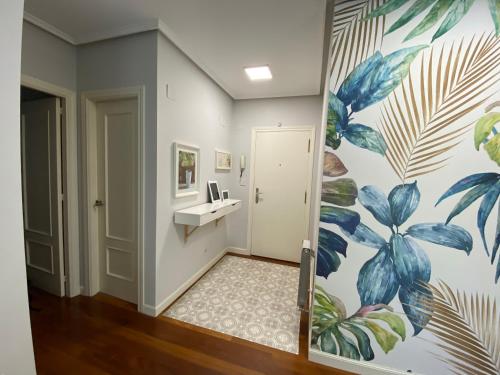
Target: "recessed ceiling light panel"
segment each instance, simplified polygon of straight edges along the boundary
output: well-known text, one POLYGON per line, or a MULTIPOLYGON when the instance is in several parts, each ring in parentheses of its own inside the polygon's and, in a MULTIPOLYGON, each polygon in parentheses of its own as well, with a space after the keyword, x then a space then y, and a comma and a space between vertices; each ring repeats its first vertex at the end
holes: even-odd
POLYGON ((251 67, 245 68, 245 71, 250 80, 254 81, 259 80, 268 80, 272 79, 272 74, 270 68, 266 65, 267 66, 263 66, 251 67))

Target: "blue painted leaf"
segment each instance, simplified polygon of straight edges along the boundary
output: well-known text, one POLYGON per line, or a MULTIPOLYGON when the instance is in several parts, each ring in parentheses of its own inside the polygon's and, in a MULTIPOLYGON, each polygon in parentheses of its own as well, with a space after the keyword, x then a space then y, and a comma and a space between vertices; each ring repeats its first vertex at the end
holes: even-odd
POLYGON ((403 5, 409 1, 407 0, 388 0, 380 6, 375 9, 364 18, 364 20, 389 14, 390 13, 399 8, 403 5))
POLYGON ((342 231, 348 238, 361 244, 369 247, 379 249, 385 245, 386 245, 386 241, 379 235, 368 227, 362 223, 360 223, 353 234, 343 230, 342 231))
POLYGON ((360 216, 358 213, 348 209, 338 207, 326 206, 322 206, 320 212, 320 221, 322 222, 335 224, 352 234, 355 232, 356 228, 360 222, 360 216))
POLYGON ((377 187, 372 185, 362 187, 358 194, 358 199, 361 204, 368 210, 369 210, 378 222, 389 227, 393 227, 393 222, 389 202, 387 198, 383 192, 377 187))
POLYGON ((414 336, 418 335, 430 320, 432 312, 432 300, 433 296, 431 291, 426 287, 418 285, 412 285, 414 286, 401 287, 399 291, 399 298, 407 317, 414 329, 414 336))
POLYGON ((436 24, 448 10, 455 0, 437 0, 433 6, 420 23, 405 37, 404 41, 407 41, 423 33, 428 30, 436 24))
POLYGON ((383 55, 377 51, 370 57, 355 67, 351 73, 346 78, 340 87, 337 93, 337 97, 343 102, 345 106, 349 106, 353 101, 358 100, 359 96, 366 95, 361 90, 363 83, 371 72, 376 71, 383 61, 383 55))
POLYGON ((353 98, 351 105, 352 112, 358 112, 369 106, 386 98, 401 82, 408 74, 411 63, 422 49, 427 48, 426 44, 398 50, 384 57, 382 62, 368 72, 364 80, 360 81, 360 86, 356 90, 359 94, 353 98))
POLYGON ((473 239, 469 232, 459 226, 451 224, 435 223, 425 223, 423 224, 417 224, 409 227, 407 233, 414 238, 426 241, 440 245, 463 250, 469 255, 473 247, 473 239))
POLYGON ((484 247, 488 256, 489 256, 488 248, 485 237, 485 228, 486 222, 490 214, 493 207, 497 201, 498 197, 500 193, 500 181, 497 181, 496 183, 484 196, 478 211, 477 222, 478 227, 480 231, 483 242, 484 247))
POLYGON ((392 301, 398 290, 400 284, 391 257, 389 245, 383 246, 377 254, 363 265, 358 275, 357 288, 360 298, 362 306, 381 304, 388 304, 392 301))
POLYGON ((345 258, 346 255, 347 243, 340 235, 320 227, 319 231, 318 248, 318 257, 316 273, 319 276, 327 278, 332 273, 337 271, 341 263, 338 253, 342 254, 345 258))
POLYGON ((495 277, 495 283, 497 283, 500 277, 500 257, 497 264, 497 267, 495 277))
POLYGON ((332 329, 326 329, 320 336, 321 340, 320 347, 321 351, 326 352, 332 354, 337 354, 337 347, 334 339, 333 338, 333 334, 331 330, 332 329))
POLYGON ((356 346, 352 340, 348 337, 343 335, 335 325, 331 329, 339 345, 339 352, 340 356, 352 359, 359 360, 360 358, 360 354, 356 346))
POLYGON ((384 157, 387 147, 387 146, 382 135, 378 131, 371 128, 367 126, 359 124, 350 124, 347 129, 343 134, 343 135, 348 141, 356 146, 378 153, 384 157))
POLYGON ((386 31, 384 35, 386 35, 396 30, 405 25, 419 15, 426 9, 436 1, 434 0, 421 0, 416 2, 408 9, 403 14, 394 24, 392 24, 388 31, 386 31))
POLYGON ((478 174, 470 175, 459 181, 449 188, 437 201, 436 206, 442 201, 447 198, 453 195, 473 187, 480 184, 487 183, 493 181, 495 182, 500 179, 500 175, 497 173, 480 173, 478 174))
POLYGON ((401 185, 396 186, 390 193, 388 199, 391 210, 392 219, 395 226, 399 226, 405 222, 414 212, 419 205, 420 197, 420 193, 417 186, 416 180, 414 183, 401 185))
MULTIPOLYGON (((496 228, 496 232, 494 245, 492 250, 491 263, 493 264, 496 257, 497 253, 500 243, 500 202, 498 205, 497 223, 496 228)), ((499 261, 500 263, 500 258, 499 261)))
POLYGON ((412 239, 406 236, 404 237, 400 234, 396 234, 391 237, 390 244, 392 252, 395 269, 401 285, 408 286, 413 284, 417 281, 429 281, 431 272, 431 263, 425 251, 412 239))
POLYGON ((347 127, 348 123, 348 115, 346 106, 337 98, 333 92, 330 92, 329 96, 328 111, 327 123, 326 136, 326 145, 331 147, 336 150, 340 144, 340 139, 339 134, 347 127))
POLYGON ((454 0, 444 20, 432 38, 432 42, 444 34, 456 25, 465 15, 469 10, 475 0, 454 0))
POLYGON ((345 324, 343 327, 352 333, 356 339, 358 344, 359 351, 364 360, 369 361, 374 359, 374 354, 371 345, 369 337, 362 329, 352 324, 345 324))
POLYGON ((487 192, 495 182, 494 180, 491 180, 478 185, 474 187, 463 196, 453 209, 446 221, 447 225, 452 219, 454 217, 459 214, 476 200, 487 192))

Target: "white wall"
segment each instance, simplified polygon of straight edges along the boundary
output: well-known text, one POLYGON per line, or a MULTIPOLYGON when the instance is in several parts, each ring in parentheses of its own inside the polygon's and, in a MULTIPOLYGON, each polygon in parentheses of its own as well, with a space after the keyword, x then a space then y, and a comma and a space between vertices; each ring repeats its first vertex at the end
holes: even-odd
POLYGON ((76 74, 77 68, 76 51, 76 47, 72 45, 28 22, 24 21, 23 26, 22 49, 22 65, 21 69, 22 73, 36 78, 71 90, 76 92, 77 80, 76 74))
POLYGON ((145 150, 145 178, 146 182, 145 191, 145 198, 144 269, 144 302, 149 305, 155 305, 155 276, 156 264, 155 260, 156 204, 156 75, 157 32, 147 32, 125 37, 79 46, 77 50, 78 67, 77 72, 78 92, 138 86, 145 86, 145 103, 146 107, 145 120, 145 141, 147 146, 145 150))
POLYGON ((175 210, 207 202, 207 180, 212 179, 218 180, 222 188, 229 186, 229 174, 215 172, 215 148, 228 149, 229 141, 233 100, 187 57, 162 35, 158 34, 158 92, 157 167, 157 217, 156 221, 157 275, 157 304, 161 304, 184 283, 216 256, 226 247, 227 218, 221 221, 217 227, 212 223, 197 229, 185 245, 183 237, 183 226, 174 224, 173 219, 175 210), (182 142, 199 146, 201 172, 200 194, 197 196, 175 199, 173 191, 173 142, 182 142), (168 84, 173 99, 166 98, 166 84, 168 84))
POLYGON ((2 114, 0 144, 0 173, 2 177, 2 193, 0 197, 0 206, 2 210, 0 217, 0 235, 1 239, 0 252, 0 336, 1 340, 0 351, 0 373, 8 375, 27 375, 35 373, 34 359, 28 308, 27 289, 23 237, 21 190, 20 131, 20 99, 19 92, 20 84, 21 42, 23 1, 0 1, 0 22, 1 26, 0 41, 0 48, 2 55, 0 62, 0 110, 2 114))
MULTIPOLYGON (((243 200, 242 209, 228 217, 229 226, 228 235, 228 246, 245 249, 247 248, 247 238, 249 191, 249 173, 252 131, 253 127, 276 127, 280 124, 284 127, 312 126, 316 128, 316 140, 314 160, 317 160, 316 152, 319 139, 319 131, 321 126, 322 106, 322 96, 306 96, 304 97, 292 97, 269 99, 263 99, 241 100, 235 101, 233 112, 233 123, 230 136, 230 150, 233 154, 234 166, 230 176, 229 187, 231 196, 243 200), (247 168, 241 181, 245 181, 245 186, 240 186, 240 180, 239 159, 241 154, 245 154, 247 158, 247 168)), ((313 172, 314 180, 317 173, 317 167, 315 164, 313 172)), ((311 201, 314 202, 315 197, 311 196, 311 201)))

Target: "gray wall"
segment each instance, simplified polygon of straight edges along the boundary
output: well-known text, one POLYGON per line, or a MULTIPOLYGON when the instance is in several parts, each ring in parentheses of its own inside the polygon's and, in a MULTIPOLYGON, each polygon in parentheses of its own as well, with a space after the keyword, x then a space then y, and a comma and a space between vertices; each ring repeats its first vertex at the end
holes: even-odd
POLYGON ((226 247, 227 218, 221 221, 217 227, 212 223, 199 227, 185 245, 183 237, 183 226, 174 224, 173 219, 175 210, 207 202, 207 180, 212 179, 218 180, 222 188, 229 186, 229 174, 215 172, 215 148, 228 149, 232 114, 232 99, 187 57, 160 33, 158 37, 158 92, 157 167, 157 231, 156 235, 157 255, 157 304, 161 303, 226 247), (173 189, 173 142, 181 142, 200 146, 200 192, 198 196, 175 199, 173 189), (166 98, 166 83, 173 94, 172 99, 166 98))
POLYGON ((80 93, 84 91, 119 88, 135 86, 145 86, 146 117, 145 122, 145 141, 147 146, 145 150, 145 230, 144 237, 145 241, 144 268, 144 300, 146 304, 155 306, 155 278, 156 266, 155 245, 156 221, 156 105, 157 37, 157 32, 148 32, 125 37, 79 46, 77 52, 78 65, 77 70, 77 86, 80 93))
POLYGON ((77 87, 76 69, 77 71, 76 47, 29 23, 24 20, 23 25, 22 50, 22 73, 50 83, 56 85, 61 86, 75 92, 77 87))
POLYGON ((0 62, 0 110, 2 117, 0 132, 0 173, 2 177, 2 193, 0 197, 0 205, 2 209, 0 217, 0 235, 1 239, 0 250, 1 259, 0 264, 0 336, 1 340, 0 361, 0 374, 19 375, 35 374, 35 369, 28 308, 27 289, 25 265, 21 197, 20 123, 20 101, 19 90, 20 84, 21 30, 23 6, 23 1, 1 1, 0 6, 0 22, 2 29, 0 36, 0 48, 2 55, 0 62))
MULTIPOLYGON (((233 214, 228 221, 230 222, 228 234, 228 246, 247 249, 248 210, 250 182, 249 175, 252 128, 257 127, 277 127, 280 123, 284 127, 312 126, 316 128, 316 143, 314 159, 316 162, 320 127, 321 128, 322 96, 307 96, 305 97, 293 97, 270 99, 236 100, 233 110, 233 123, 231 134, 230 149, 233 153, 235 164, 230 176, 230 194, 234 197, 244 200, 242 209, 233 214), (247 168, 244 174, 245 186, 240 186, 239 171, 239 159, 241 154, 245 154, 247 158, 247 168)), ((314 165, 313 180, 317 174, 317 165, 314 165)), ((315 191, 313 188, 311 202, 315 200, 315 191)))

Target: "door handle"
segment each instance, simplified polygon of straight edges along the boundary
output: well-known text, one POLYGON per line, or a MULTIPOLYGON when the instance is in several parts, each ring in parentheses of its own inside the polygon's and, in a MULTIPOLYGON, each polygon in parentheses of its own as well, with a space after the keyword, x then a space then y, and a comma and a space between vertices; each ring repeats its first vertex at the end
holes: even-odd
POLYGON ((255 201, 256 204, 260 203, 259 202, 260 195, 264 193, 259 192, 259 188, 256 188, 255 201))
POLYGON ((104 205, 104 202, 101 200, 96 200, 94 204, 94 207, 99 207, 104 205))

